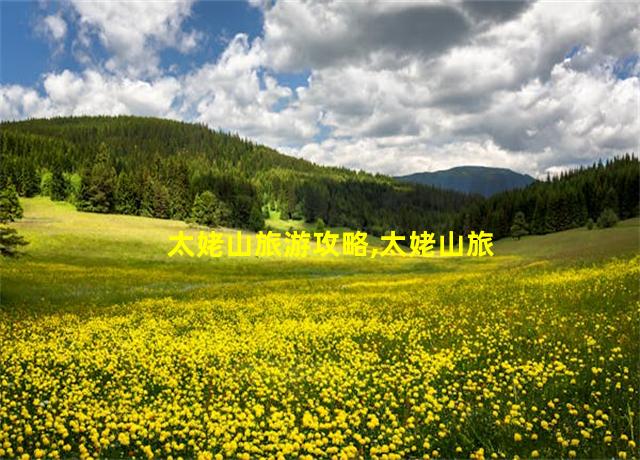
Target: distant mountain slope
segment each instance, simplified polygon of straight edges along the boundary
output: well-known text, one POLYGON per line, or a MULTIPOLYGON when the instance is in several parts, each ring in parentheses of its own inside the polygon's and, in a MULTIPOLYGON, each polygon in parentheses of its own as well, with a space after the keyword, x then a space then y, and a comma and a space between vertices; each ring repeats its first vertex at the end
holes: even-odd
POLYGON ((487 197, 503 191, 524 187, 536 181, 532 176, 521 174, 508 169, 476 166, 463 166, 441 171, 417 173, 405 176, 396 177, 398 180, 449 189, 467 193, 479 194, 487 197))

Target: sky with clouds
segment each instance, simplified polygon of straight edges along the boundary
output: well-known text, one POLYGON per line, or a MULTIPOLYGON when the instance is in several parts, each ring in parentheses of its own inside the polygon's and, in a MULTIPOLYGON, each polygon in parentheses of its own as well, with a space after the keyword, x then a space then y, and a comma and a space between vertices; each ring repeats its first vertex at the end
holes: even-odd
POLYGON ((0 120, 87 114, 129 114, 155 116, 205 123, 212 128, 235 132, 290 154, 321 163, 395 175, 467 165, 506 167, 538 176, 626 152, 638 152, 640 125, 640 2, 582 2, 450 1, 446 2, 302 1, 109 1, 67 0, 58 2, 8 1, 0 2, 0 120))

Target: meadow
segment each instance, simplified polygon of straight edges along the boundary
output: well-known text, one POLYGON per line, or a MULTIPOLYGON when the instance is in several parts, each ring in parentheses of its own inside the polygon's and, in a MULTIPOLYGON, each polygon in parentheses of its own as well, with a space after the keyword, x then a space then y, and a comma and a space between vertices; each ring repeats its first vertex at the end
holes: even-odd
POLYGON ((37 198, 22 200, 26 217, 14 225, 30 243, 21 259, 1 261, 0 360, 0 457, 49 458, 379 458, 638 458, 640 437, 640 334, 639 329, 640 219, 632 219, 606 230, 577 229, 555 234, 497 241, 492 258, 384 258, 363 260, 353 257, 296 259, 168 258, 169 236, 181 230, 194 235, 200 230, 179 222, 137 217, 77 213, 69 204, 37 198))

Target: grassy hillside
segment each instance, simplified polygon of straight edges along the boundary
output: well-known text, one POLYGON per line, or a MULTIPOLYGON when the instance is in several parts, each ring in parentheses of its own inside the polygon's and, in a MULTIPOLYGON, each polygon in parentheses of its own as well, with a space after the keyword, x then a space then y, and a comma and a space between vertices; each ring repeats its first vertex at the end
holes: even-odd
POLYGON ((249 458, 261 457, 424 458, 512 457, 531 458, 638 458, 639 431, 638 316, 640 257, 638 218, 608 230, 577 230, 496 243, 493 258, 390 258, 361 260, 352 257, 299 259, 167 258, 169 233, 199 231, 179 222, 139 217, 77 213, 71 206, 37 198, 24 200, 25 218, 14 226, 32 242, 21 259, 1 261, 0 358, 0 418, 7 421, 0 435, 0 456, 120 458, 124 457, 249 458))

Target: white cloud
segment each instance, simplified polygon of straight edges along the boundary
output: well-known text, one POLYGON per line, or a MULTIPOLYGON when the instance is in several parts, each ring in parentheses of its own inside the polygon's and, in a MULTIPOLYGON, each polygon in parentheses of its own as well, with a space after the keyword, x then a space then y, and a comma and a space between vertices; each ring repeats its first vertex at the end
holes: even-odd
POLYGON ((67 26, 65 21, 59 13, 55 15, 48 15, 42 19, 42 25, 46 31, 54 40, 59 41, 65 38, 67 31, 67 26))
MULTIPOLYGON (((600 157, 637 149, 639 73, 622 81, 611 72, 616 59, 639 53, 638 4, 582 3, 561 4, 537 3, 510 16, 472 24, 473 32, 461 43, 455 43, 433 56, 420 51, 400 53, 392 69, 380 64, 378 49, 339 32, 341 25, 352 23, 361 13, 349 7, 335 7, 326 23, 338 32, 328 37, 322 48, 332 58, 313 52, 316 35, 304 34, 304 19, 290 31, 297 40, 286 41, 289 31, 280 11, 267 11, 264 46, 277 66, 302 67, 315 60, 318 67, 313 69, 310 87, 301 103, 316 106, 323 114, 322 122, 333 129, 333 138, 320 144, 310 143, 302 148, 299 154, 317 161, 396 174, 466 164, 480 164, 510 166, 539 176, 552 166, 590 162, 600 157), (346 47, 357 53, 346 61, 340 53, 332 53, 332 42, 346 38, 346 47), (402 138, 401 146, 390 145, 389 140, 402 138), (575 55, 569 59, 564 58, 571 50, 575 55), (309 42, 312 50, 305 54, 309 42)), ((297 17, 306 18, 317 7, 303 2, 285 8, 295 9, 297 17)))
POLYGON ((193 0, 169 1, 115 1, 93 2, 81 0, 70 0, 78 17, 80 32, 78 42, 82 47, 91 47, 91 36, 97 36, 101 44, 112 55, 105 64, 107 70, 131 77, 157 76, 160 72, 158 50, 169 47, 177 49, 184 53, 191 51, 197 46, 201 34, 196 31, 185 32, 182 28, 183 22, 190 14, 193 0))
POLYGON ((0 119, 5 120, 17 120, 29 117, 45 116, 48 104, 48 101, 40 96, 34 89, 28 88, 18 85, 2 85, 0 88, 0 119))
POLYGON ((470 32, 471 26, 463 11, 454 6, 436 2, 423 3, 375 2, 294 2, 280 1, 264 10, 265 20, 264 30, 265 46, 271 66, 278 70, 320 69, 332 66, 362 64, 381 68, 397 66, 399 62, 416 54, 424 58, 443 51, 464 40, 470 32))
POLYGON ((310 140, 316 132, 317 111, 313 108, 300 105, 297 94, 288 87, 280 85, 274 77, 262 69, 265 63, 265 54, 259 39, 250 44, 247 35, 239 34, 234 38, 216 63, 207 64, 185 78, 184 85, 184 103, 181 110, 187 116, 213 127, 234 131, 269 144, 282 146, 310 140))
MULTIPOLYGON (((86 69, 78 72, 65 71, 43 75, 43 93, 14 85, 0 87, 1 118, 68 114, 125 113, 162 116, 204 122, 213 128, 229 130, 317 162, 395 174, 452 167, 465 164, 509 167, 537 175, 627 151, 637 151, 639 125, 640 60, 628 61, 624 80, 614 75, 619 60, 640 55, 640 5, 636 3, 585 2, 559 3, 488 2, 458 1, 453 3, 377 2, 252 1, 252 5, 264 9, 264 35, 251 41, 245 33, 234 36, 217 60, 203 63, 187 73, 170 78, 159 66, 159 50, 170 47, 189 53, 203 40, 199 31, 184 31, 184 22, 191 12, 191 2, 87 2, 72 0, 74 14, 64 14, 78 23, 72 49, 86 69), (308 85, 293 89, 280 82, 279 71, 309 71, 308 85), (96 65, 90 53, 96 37, 110 55, 104 66, 96 65)), ((66 36, 58 28, 49 36, 66 36)))
POLYGON ((367 137, 356 140, 330 139, 320 143, 309 143, 298 151, 289 150, 288 153, 319 163, 365 170, 394 175, 404 175, 419 171, 429 171, 445 169, 461 165, 469 165, 505 167, 520 171, 543 171, 542 165, 553 155, 549 152, 542 152, 533 158, 529 153, 515 153, 501 148, 488 139, 481 141, 457 141, 442 145, 434 145, 426 138, 399 136, 385 139, 367 137), (430 151, 430 156, 424 153, 430 151))
POLYGON ((160 78, 150 82, 114 76, 105 76, 94 70, 86 70, 81 75, 66 70, 60 73, 52 73, 45 76, 43 81, 44 95, 40 95, 34 90, 16 85, 0 86, 0 97, 4 109, 0 113, 1 119, 17 119, 29 117, 45 117, 69 115, 95 115, 104 114, 109 115, 132 114, 176 118, 177 114, 173 111, 173 103, 180 90, 180 82, 172 77, 160 78))

